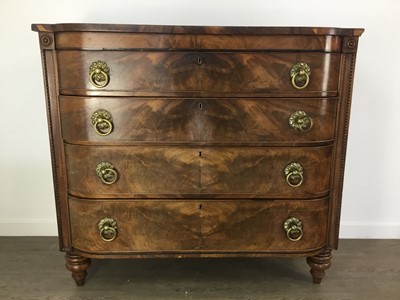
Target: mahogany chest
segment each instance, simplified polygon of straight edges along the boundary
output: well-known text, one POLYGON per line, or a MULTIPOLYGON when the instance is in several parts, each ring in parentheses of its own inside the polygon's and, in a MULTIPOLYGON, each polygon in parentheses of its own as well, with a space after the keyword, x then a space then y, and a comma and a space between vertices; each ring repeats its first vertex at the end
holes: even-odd
POLYGON ((79 286, 83 284, 91 258, 199 257, 237 257, 306 256, 315 283, 319 283, 330 265, 331 251, 337 247, 347 137, 354 71, 358 39, 364 29, 269 27, 209 27, 87 24, 34 24, 31 28, 39 33, 47 108, 60 246, 66 253, 66 266, 79 286))

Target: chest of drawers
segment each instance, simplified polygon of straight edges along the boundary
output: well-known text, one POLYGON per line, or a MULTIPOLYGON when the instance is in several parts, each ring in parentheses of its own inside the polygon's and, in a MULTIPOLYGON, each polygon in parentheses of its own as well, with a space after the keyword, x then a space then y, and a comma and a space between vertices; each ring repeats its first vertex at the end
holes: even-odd
POLYGON ((363 29, 310 28, 197 27, 87 24, 33 24, 32 29, 38 32, 42 56, 60 245, 60 249, 66 253, 66 265, 78 285, 83 285, 91 258, 200 257, 230 257, 305 256, 315 283, 319 283, 330 265, 331 250, 337 248, 343 178, 353 79, 358 38, 363 29))

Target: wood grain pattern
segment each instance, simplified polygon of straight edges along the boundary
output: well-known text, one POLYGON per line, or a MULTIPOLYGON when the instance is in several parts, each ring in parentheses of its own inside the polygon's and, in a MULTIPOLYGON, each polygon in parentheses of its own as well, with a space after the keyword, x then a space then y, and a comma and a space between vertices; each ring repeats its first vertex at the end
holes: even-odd
POLYGON ((140 51, 66 51, 57 51, 57 59, 63 71, 59 77, 61 94, 80 95, 131 95, 138 96, 161 95, 171 93, 175 93, 183 95, 203 95, 209 93, 245 93, 266 94, 280 93, 280 95, 307 95, 329 93, 333 96, 337 94, 340 63, 340 54, 301 52, 290 52, 286 53, 276 52, 260 53, 240 52, 174 52, 140 51), (99 60, 106 62, 110 69, 110 82, 105 88, 99 89, 92 86, 89 81, 89 66, 94 62, 99 60), (310 65, 312 72, 309 85, 303 90, 297 90, 291 85, 290 68, 300 60, 310 65), (198 65, 198 57, 202 57, 202 64, 198 65))
POLYGON ((331 146, 295 148, 291 147, 276 147, 272 148, 252 147, 184 147, 162 146, 99 146, 93 147, 65 144, 69 188, 69 192, 74 195, 82 197, 109 198, 115 197, 132 198, 196 197, 281 198, 298 198, 317 197, 328 194, 329 188, 331 146), (300 162, 304 169, 304 182, 300 187, 292 188, 285 182, 284 168, 291 162, 300 162), (118 181, 111 185, 105 185, 95 173, 96 165, 103 161, 108 161, 113 164, 119 175, 118 181))
POLYGON ((315 51, 338 52, 341 50, 342 40, 340 36, 324 36, 326 35, 304 36, 270 35, 240 35, 222 34, 218 35, 206 34, 197 35, 187 34, 168 34, 146 35, 139 33, 132 33, 128 35, 124 33, 90 32, 60 32, 56 34, 56 44, 58 50, 78 49, 93 50, 117 50, 121 49, 140 50, 150 49, 167 50, 217 50, 239 50, 243 51, 248 50, 258 50, 262 51, 271 50, 306 51, 315 51))
POLYGON ((115 199, 109 201, 101 200, 86 200, 70 197, 71 222, 72 238, 73 247, 80 251, 91 253, 168 252, 190 251, 195 252, 225 252, 234 251, 261 252, 265 253, 279 251, 285 253, 314 251, 324 246, 326 242, 325 232, 327 227, 327 207, 328 199, 324 199, 309 201, 247 201, 196 200, 190 201, 159 200, 147 201, 127 201, 115 199), (105 242, 100 238, 97 223, 102 217, 110 217, 117 221, 118 235, 113 242, 105 242), (304 229, 304 236, 299 242, 293 242, 287 239, 283 226, 286 219, 295 216, 302 220, 304 229))
POLYGON ((262 143, 267 145, 273 143, 293 145, 301 143, 318 142, 328 142, 334 140, 334 121, 337 99, 293 98, 284 99, 278 98, 259 99, 255 98, 211 99, 172 98, 165 99, 155 98, 118 98, 96 97, 86 98, 66 96, 60 96, 60 103, 63 137, 68 143, 77 143, 94 142, 98 143, 123 142, 151 142, 207 143, 219 144, 230 143, 238 144, 243 143, 262 143), (112 114, 114 127, 113 132, 107 136, 97 135, 91 125, 91 116, 97 109, 105 109, 112 114), (300 110, 305 111, 313 120, 313 128, 307 132, 302 132, 291 128, 288 121, 291 114, 300 110))
POLYGON ((331 158, 331 146, 323 147, 306 147, 286 148, 282 147, 266 148, 249 148, 243 147, 231 148, 221 147, 210 149, 204 147, 200 161, 201 167, 201 191, 203 195, 213 195, 241 197, 268 198, 306 198, 319 197, 325 195, 329 192, 329 182, 330 174, 329 169, 331 158), (304 167, 304 180, 302 185, 296 188, 290 187, 286 182, 285 176, 283 171, 287 165, 293 162, 298 162, 304 167))

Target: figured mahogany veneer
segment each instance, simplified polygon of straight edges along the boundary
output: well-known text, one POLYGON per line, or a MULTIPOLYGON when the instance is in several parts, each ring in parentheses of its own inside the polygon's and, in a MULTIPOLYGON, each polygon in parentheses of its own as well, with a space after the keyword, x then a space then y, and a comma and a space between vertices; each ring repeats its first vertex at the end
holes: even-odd
POLYGON ((66 252, 66 265, 77 285, 83 285, 92 258, 199 257, 233 257, 306 256, 315 283, 319 283, 331 264, 331 250, 337 248, 343 178, 352 88, 358 39, 364 29, 269 27, 225 27, 88 24, 34 24, 31 29, 38 32, 42 56, 60 245, 60 249, 66 252))
POLYGON ((317 144, 330 143, 334 140, 335 119, 337 98, 242 98, 221 99, 199 98, 124 98, 92 97, 88 98, 65 96, 60 96, 61 122, 64 140, 70 143, 111 143, 116 142, 123 143, 156 142, 160 141, 185 144, 198 143, 210 143, 214 144, 241 143, 292 145, 297 144, 317 144), (112 135, 100 136, 91 128, 91 116, 99 107, 111 113, 114 126, 112 135), (313 119, 313 129, 306 132, 300 132, 288 126, 290 115, 299 110, 304 110, 313 119))
POLYGON ((331 154, 332 146, 316 147, 207 147, 163 146, 85 146, 65 144, 65 151, 70 194, 81 197, 106 198, 120 197, 127 198, 201 197, 214 198, 226 197, 249 198, 314 198, 329 193, 329 187, 331 154), (297 188, 290 187, 285 180, 284 168, 295 160, 304 167, 304 180, 302 185, 297 188), (95 172, 96 166, 100 161, 107 161, 112 163, 118 173, 118 179, 113 185, 105 185, 95 172))
POLYGON ((337 93, 340 63, 340 55, 336 53, 294 52, 271 52, 267 53, 251 52, 212 52, 116 51, 102 51, 100 55, 97 51, 69 51, 59 50, 56 58, 63 67, 63 71, 59 76, 60 93, 71 95, 125 95, 143 96, 174 95, 193 96, 216 95, 220 96, 233 95, 237 93, 256 93, 260 96, 275 94, 291 96, 305 95, 328 96, 336 96, 337 93), (298 61, 306 61, 313 66, 313 78, 306 92, 295 90, 287 78, 293 63, 298 61), (101 90, 94 88, 87 79, 87 66, 99 59, 107 62, 110 69, 110 83, 101 90), (112 80, 116 73, 119 79, 112 80))
POLYGON ((306 253, 319 250, 325 245, 325 233, 327 225, 328 199, 300 201, 204 200, 146 200, 129 201, 116 199, 110 200, 102 200, 82 199, 70 197, 72 244, 79 251, 91 254, 112 254, 125 253, 134 257, 136 254, 166 252, 170 253, 187 251, 193 256, 204 256, 208 253, 237 253, 241 251, 250 252, 254 254, 269 253, 306 253), (112 243, 104 243, 98 236, 98 229, 91 225, 95 223, 107 214, 118 220, 118 237, 112 243), (282 228, 281 220, 285 220, 293 215, 299 216, 304 224, 304 237, 296 243, 288 240, 286 236, 281 234, 282 228))

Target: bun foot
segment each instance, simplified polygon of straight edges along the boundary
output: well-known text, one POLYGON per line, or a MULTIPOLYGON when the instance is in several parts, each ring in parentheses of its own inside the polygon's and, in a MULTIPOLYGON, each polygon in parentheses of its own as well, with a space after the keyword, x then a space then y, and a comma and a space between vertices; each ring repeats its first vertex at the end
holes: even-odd
POLYGON ((74 279, 77 286, 80 286, 84 285, 86 276, 87 276, 87 270, 89 267, 91 263, 91 259, 89 258, 84 257, 68 252, 67 252, 65 256, 66 263, 66 267, 68 270, 72 272, 72 278, 74 279))
POLYGON ((322 279, 325 275, 325 270, 327 270, 331 265, 331 257, 332 259, 331 249, 325 249, 319 254, 315 256, 307 257, 306 259, 307 263, 311 268, 310 272, 313 278, 313 282, 317 284, 321 283, 322 279))

